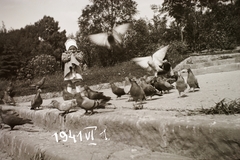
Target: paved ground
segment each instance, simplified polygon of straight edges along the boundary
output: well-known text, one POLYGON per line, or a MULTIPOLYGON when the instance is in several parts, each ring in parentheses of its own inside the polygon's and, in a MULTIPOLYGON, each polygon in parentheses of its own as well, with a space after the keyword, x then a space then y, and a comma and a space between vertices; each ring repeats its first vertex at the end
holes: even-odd
MULTIPOLYGON (((186 96, 182 97, 183 98, 178 98, 178 93, 176 89, 171 90, 170 93, 167 93, 160 97, 158 96, 153 96, 152 100, 148 100, 144 105, 144 109, 156 110, 183 109, 192 109, 204 107, 205 108, 209 108, 213 106, 218 102, 224 98, 228 98, 233 99, 240 98, 240 71, 232 71, 230 72, 226 72, 216 73, 201 75, 196 76, 198 80, 200 87, 200 91, 190 92, 186 91, 186 96)), ((111 89, 102 89, 105 95, 112 97, 111 103, 117 108, 133 108, 133 102, 128 102, 129 95, 122 96, 121 98, 116 99, 116 96, 112 93, 111 89)), ((52 99, 47 99, 43 101, 43 105, 48 105, 52 99)), ((26 106, 30 106, 30 102, 26 102, 19 105, 26 106)), ((52 98, 59 101, 63 101, 62 96, 57 98, 52 98)), ((184 78, 186 79, 186 75, 184 78)), ((122 87, 124 86, 119 86, 122 87)))
MULTIPOLYGON (((70 113, 67 117, 68 118, 76 119, 81 117, 82 122, 70 124, 67 122, 69 126, 67 127, 74 127, 79 126, 84 122, 85 127, 97 118, 98 122, 103 121, 104 125, 108 125, 108 135, 111 139, 107 145, 101 145, 107 143, 103 140, 97 141, 98 145, 94 146, 94 150, 92 145, 87 159, 94 155, 97 160, 101 156, 103 160, 105 155, 110 155, 111 159, 116 159, 120 156, 123 160, 130 156, 139 155, 132 159, 139 159, 140 156, 144 159, 157 159, 160 157, 160 152, 154 153, 151 147, 154 145, 156 149, 161 150, 162 145, 167 145, 172 146, 167 151, 171 153, 174 152, 178 155, 190 155, 190 157, 199 157, 196 159, 204 159, 204 155, 200 155, 202 151, 205 154, 214 154, 216 148, 223 154, 221 159, 230 159, 223 156, 225 151, 231 152, 234 149, 230 147, 226 148, 222 147, 219 148, 219 142, 224 143, 231 143, 233 142, 239 145, 239 141, 221 141, 221 136, 223 137, 239 128, 238 122, 240 121, 239 115, 232 115, 228 116, 224 115, 209 115, 185 116, 185 112, 179 112, 176 110, 193 109, 204 107, 208 109, 224 98, 228 98, 232 99, 239 98, 240 92, 240 71, 232 71, 228 72, 216 73, 197 76, 201 90, 194 92, 186 92, 186 96, 178 99, 178 93, 175 89, 160 97, 154 95, 153 100, 146 101, 144 105, 144 109, 139 111, 133 110, 133 102, 127 102, 129 96, 126 95, 119 99, 116 99, 110 89, 101 90, 104 94, 112 97, 111 104, 113 104, 108 106, 109 109, 102 109, 98 110, 98 114, 93 115, 89 117, 85 116, 82 118, 84 111, 80 110, 74 113, 70 113), (163 121, 159 124, 152 124, 153 128, 149 128, 148 133, 131 131, 130 128, 120 128, 114 125, 124 124, 125 120, 134 124, 131 129, 138 129, 135 127, 147 127, 149 126, 144 126, 144 123, 149 124, 153 121, 158 119, 163 121), (189 130, 175 128, 175 134, 170 133, 169 131, 171 123, 175 123, 189 124, 189 130), (162 133, 166 140, 167 144, 161 143, 160 147, 154 141, 154 137, 159 136, 159 132, 156 132, 156 125, 158 130, 166 133, 162 133), (141 139, 137 142, 138 137, 136 134, 148 135, 152 132, 152 138, 141 139), (200 128, 194 128, 196 127, 202 126, 208 127, 213 125, 217 128, 206 129, 206 132, 200 128), (150 150, 137 147, 137 144, 141 144, 148 147, 150 150), (115 144, 114 139, 119 141, 118 142, 120 149, 114 148, 115 144), (103 146, 106 147, 106 153, 101 153, 97 152, 103 148, 103 146), (129 138, 134 139, 135 134, 136 138, 135 142, 127 142, 129 138), (185 146, 184 148, 179 148, 178 152, 170 149, 185 146), (119 123, 110 124, 111 120, 119 121, 119 123), (212 139, 215 143, 205 144, 206 141, 211 141, 212 139), (190 138, 193 133, 196 134, 194 139, 190 138), (193 145, 192 141, 200 144, 193 145), (199 136, 204 133, 205 137, 199 136), (168 141, 172 140, 174 136, 175 141, 168 141), (201 147, 202 144, 201 150, 195 146, 201 147), (218 129, 224 127, 222 131, 218 129), (218 138, 214 139, 214 134, 218 138), (122 129, 126 132, 121 133, 122 129), (117 132, 121 135, 116 135, 117 132), (208 149, 209 145, 212 147, 208 149), (119 119, 118 117, 123 117, 119 119), (110 130, 112 126, 112 131, 110 130), (145 156, 150 155, 150 157, 145 156)), ((33 140, 36 139, 36 143, 38 143, 36 136, 42 138, 50 142, 54 141, 52 136, 54 132, 45 132, 37 133, 33 132, 32 136, 33 140)), ((30 134, 23 131, 12 131, 11 134, 17 134, 28 135, 30 134)), ((30 102, 18 104, 20 108, 30 106, 30 102)), ((79 148, 72 148, 74 149, 89 150, 89 146, 83 147, 84 145, 79 148)), ((48 105, 52 99, 45 99, 43 105, 48 105)), ((29 116, 38 116, 32 111, 28 111, 29 116)), ((59 101, 63 101, 62 97, 52 98, 59 101)), ((66 143, 57 143, 58 145, 71 146, 66 143)), ((57 111, 54 110, 45 112, 49 113, 53 111, 56 113, 57 111)), ((172 154, 171 156, 164 159, 171 159, 172 154)), ((43 114, 39 112, 40 118, 43 114)), ((50 144, 46 146, 52 148, 50 144)), ((161 153, 164 157, 166 153, 161 153)), ((2 131, 5 133, 6 129, 2 131)), ((240 157, 238 153, 235 154, 240 157)), ((180 160, 181 156, 178 157, 180 160)))

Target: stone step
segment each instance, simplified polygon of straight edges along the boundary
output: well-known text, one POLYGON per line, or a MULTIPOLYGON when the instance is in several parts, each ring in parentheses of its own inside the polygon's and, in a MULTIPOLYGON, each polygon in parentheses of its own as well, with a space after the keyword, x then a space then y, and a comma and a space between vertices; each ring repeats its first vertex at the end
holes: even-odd
POLYGON ((240 61, 240 53, 235 53, 233 54, 228 54, 214 55, 196 56, 192 56, 187 58, 177 65, 174 69, 176 71, 189 68, 194 69, 201 69, 207 67, 215 66, 226 65, 230 64, 239 63, 240 61))
POLYGON ((106 137, 99 138, 95 137, 94 128, 85 132, 82 132, 82 139, 76 134, 72 132, 70 137, 69 134, 71 132, 52 132, 46 131, 40 128, 29 126, 31 125, 23 125, 25 126, 16 127, 16 129, 11 131, 7 128, 0 130, 0 150, 7 152, 8 154, 1 158, 3 159, 14 160, 12 159, 23 160, 77 160, 82 159, 86 160, 90 159, 95 160, 103 160, 110 159, 108 160, 122 159, 135 159, 141 160, 148 159, 153 160, 157 159, 166 160, 190 160, 191 158, 174 154, 152 151, 143 147, 127 145, 120 142, 116 143, 110 139, 103 139, 106 137), (59 141, 57 143, 56 139, 56 135, 58 135, 59 141), (61 134, 62 138, 59 138, 61 134))
POLYGON ((156 159, 153 157, 160 157, 166 153, 169 153, 170 159, 176 158, 183 159, 191 158, 194 159, 240 159, 239 149, 240 139, 239 135, 240 127, 240 115, 226 117, 218 116, 208 116, 204 115, 194 116, 185 116, 178 112, 174 111, 133 110, 128 109, 106 110, 100 110, 92 116, 87 116, 83 115, 84 111, 80 110, 76 112, 70 113, 63 117, 58 114, 55 110, 37 111, 32 113, 25 107, 18 107, 21 116, 31 118, 34 122, 34 126, 30 125, 16 126, 16 130, 10 131, 8 127, 1 131, 0 144, 0 148, 5 150, 11 155, 20 159, 29 159, 38 156, 59 160, 66 159, 74 160, 83 157, 83 159, 90 159, 90 157, 95 157, 92 159, 106 159, 114 155, 119 156, 114 158, 125 159, 129 159, 135 155, 132 150, 136 150, 137 158, 148 159, 156 159), (64 141, 66 136, 75 135, 76 139, 76 143, 74 143, 74 139, 69 137, 66 143, 64 141), (82 135, 82 141, 80 138, 80 130, 82 135), (124 155, 128 155, 130 157, 122 157, 124 155), (58 139, 59 143, 56 142, 56 136, 58 139), (99 146, 96 149, 95 145, 99 146), (122 156, 120 153, 124 153, 122 156))
POLYGON ((236 60, 237 59, 232 58, 231 59, 219 60, 211 61, 202 63, 186 64, 183 65, 183 68, 200 69, 206 67, 214 66, 225 65, 230 64, 237 63, 236 60))
MULTIPOLYGON (((196 69, 192 69, 193 73, 196 75, 201 75, 213 73, 228 72, 233 71, 240 70, 240 63, 231 63, 233 64, 229 64, 215 65, 207 67, 198 68, 196 69)), ((187 73, 184 73, 181 75, 186 76, 187 76, 187 73)), ((185 69, 190 67, 184 67, 185 69)))

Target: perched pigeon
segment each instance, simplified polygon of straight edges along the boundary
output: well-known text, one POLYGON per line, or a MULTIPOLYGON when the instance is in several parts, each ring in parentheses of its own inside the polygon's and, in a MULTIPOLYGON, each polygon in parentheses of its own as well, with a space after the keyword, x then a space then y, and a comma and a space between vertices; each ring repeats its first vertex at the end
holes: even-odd
POLYGON ((153 98, 151 97, 155 95, 162 96, 162 94, 157 91, 156 88, 155 88, 150 84, 148 84, 144 78, 141 78, 140 80, 141 84, 140 82, 140 88, 141 86, 143 90, 145 94, 145 95, 150 97, 151 100, 153 98))
POLYGON ((106 102, 110 100, 112 98, 108 96, 106 96, 102 93, 104 92, 100 92, 92 90, 89 86, 85 85, 84 86, 84 90, 86 91, 86 95, 89 99, 96 100, 102 99, 106 101, 106 102))
POLYGON ((126 94, 123 88, 118 87, 112 82, 110 82, 112 92, 116 95, 117 95, 117 98, 123 96, 121 95, 125 95, 126 94))
POLYGON ((135 79, 130 79, 131 84, 130 93, 131 96, 136 103, 140 100, 140 102, 141 102, 146 99, 146 96, 143 90, 137 83, 135 79))
POLYGON ((60 114, 62 115, 66 115, 64 114, 70 113, 68 112, 72 109, 76 109, 77 105, 77 103, 75 99, 66 101, 62 102, 58 102, 57 100, 52 100, 50 104, 51 106, 52 104, 53 108, 55 108, 59 110, 60 111, 64 111, 64 112, 60 114))
POLYGON ((174 86, 168 82, 162 79, 162 77, 157 77, 156 79, 157 83, 155 83, 156 86, 162 88, 160 90, 164 92, 167 92, 165 91, 169 92, 169 90, 174 89, 174 86))
POLYGON ((154 78, 156 76, 150 76, 144 75, 143 78, 145 79, 146 83, 150 84, 150 83, 154 78))
POLYGON ((89 109, 92 112, 89 114, 93 114, 93 109, 99 108, 103 108, 99 106, 103 106, 106 105, 106 101, 102 100, 104 99, 98 100, 94 100, 90 99, 83 94, 81 93, 77 93, 76 95, 75 93, 76 103, 77 101, 77 106, 85 110, 86 111, 85 114, 89 113, 88 112, 89 109))
POLYGON ((128 77, 125 77, 124 86, 124 91, 126 94, 130 94, 129 93, 131 87, 131 83, 128 77))
POLYGON ((185 91, 187 89, 187 85, 185 81, 180 72, 178 72, 178 78, 176 82, 176 89, 177 89, 179 93, 179 97, 181 97, 181 93, 185 91))
POLYGON ((37 93, 33 99, 31 101, 31 110, 35 110, 35 109, 40 107, 43 101, 40 94, 42 91, 43 90, 39 89, 38 88, 37 93))
POLYGON ((74 94, 68 92, 66 87, 64 87, 62 94, 64 100, 67 101, 65 100, 70 100, 74 98, 74 94))
POLYGON ((130 23, 126 23, 118 26, 114 26, 112 30, 104 33, 92 34, 94 35, 89 35, 89 39, 94 43, 97 45, 107 47, 109 49, 111 49, 116 46, 121 46, 121 45, 123 41, 123 37, 126 33, 127 31, 130 27, 130 23))
POLYGON ((36 87, 36 89, 40 89, 39 88, 41 89, 45 82, 45 78, 46 79, 44 76, 41 80, 34 84, 30 85, 32 87, 36 87))
POLYGON ((191 88, 193 88, 193 93, 195 90, 195 88, 199 88, 200 89, 197 79, 190 68, 187 70, 188 74, 187 79, 187 83, 189 86, 191 91, 191 88))
POLYGON ((10 97, 14 97, 15 94, 14 89, 12 82, 13 81, 10 81, 6 89, 6 90, 8 93, 10 97))
POLYGON ((167 73, 170 72, 170 75, 173 75, 173 71, 170 63, 163 59, 167 56, 166 55, 169 45, 167 45, 156 52, 152 55, 151 56, 141 57, 133 58, 132 61, 133 61, 140 66, 148 71, 153 71, 155 76, 162 75, 167 73))
POLYGON ((9 125, 11 127, 11 131, 14 127, 14 126, 21 125, 23 125, 27 123, 29 124, 33 124, 33 123, 30 119, 26 119, 19 117, 19 116, 16 112, 12 111, 13 112, 7 111, 2 110, 2 107, 0 107, 0 115, 3 123, 9 125))
POLYGON ((2 99, 2 101, 3 101, 5 105, 14 105, 15 107, 16 104, 13 98, 13 97, 10 96, 9 93, 10 92, 4 91, 4 95, 2 99))

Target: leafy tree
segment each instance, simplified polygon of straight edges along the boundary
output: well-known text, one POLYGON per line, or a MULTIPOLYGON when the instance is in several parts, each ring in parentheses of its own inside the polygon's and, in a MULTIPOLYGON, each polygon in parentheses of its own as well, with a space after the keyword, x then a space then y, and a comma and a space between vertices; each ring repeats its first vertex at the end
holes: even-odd
POLYGON ((90 43, 87 37, 88 35, 102 32, 106 32, 113 29, 114 25, 118 25, 124 23, 132 22, 134 18, 133 16, 137 13, 136 7, 137 5, 135 1, 129 0, 128 1, 122 0, 106 0, 102 1, 98 0, 90 0, 92 3, 92 5, 87 5, 82 11, 82 15, 79 17, 78 22, 80 29, 77 36, 81 50, 85 52, 87 62, 88 66, 97 65, 95 64, 105 66, 112 65, 118 62, 124 61, 124 52, 120 50, 114 50, 116 51, 108 50, 105 48, 96 46, 90 43))
POLYGON ((0 78, 11 78, 16 75, 16 71, 18 68, 20 63, 19 63, 18 59, 17 52, 14 46, 13 46, 9 43, 8 43, 4 46, 4 50, 1 54, 0 59, 0 78))
POLYGON ((59 32, 60 27, 58 26, 58 22, 54 20, 55 19, 49 16, 44 16, 43 19, 42 19, 35 23, 34 27, 36 27, 37 31, 37 36, 36 38, 40 41, 39 44, 38 48, 36 52, 38 52, 35 54, 46 54, 51 55, 55 57, 57 61, 60 61, 61 59, 61 54, 65 49, 64 44, 67 38, 66 37, 66 31, 64 30, 61 32, 59 32), (41 50, 45 47, 43 46, 47 46, 47 49, 41 50))

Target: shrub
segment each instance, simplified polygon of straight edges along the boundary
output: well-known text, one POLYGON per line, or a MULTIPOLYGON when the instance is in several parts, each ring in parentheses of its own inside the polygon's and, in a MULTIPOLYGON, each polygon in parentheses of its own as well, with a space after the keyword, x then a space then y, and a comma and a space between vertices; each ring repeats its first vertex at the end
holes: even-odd
POLYGON ((60 68, 55 58, 56 57, 54 57, 50 55, 42 54, 43 55, 38 55, 33 58, 30 61, 28 65, 28 68, 32 68, 33 70, 33 74, 39 76, 47 75, 50 74, 54 73, 57 69, 58 68, 60 68))

